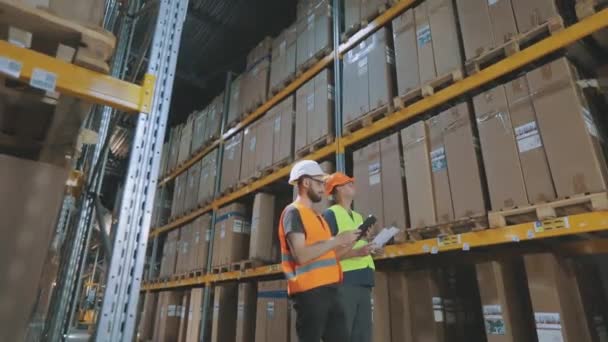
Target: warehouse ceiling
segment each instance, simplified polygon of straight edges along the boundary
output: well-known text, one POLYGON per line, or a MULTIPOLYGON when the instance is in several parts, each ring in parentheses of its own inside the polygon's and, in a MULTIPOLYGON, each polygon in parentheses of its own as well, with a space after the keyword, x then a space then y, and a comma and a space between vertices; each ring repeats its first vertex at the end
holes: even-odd
POLYGON ((191 111, 205 106, 210 100, 224 90, 226 72, 230 70, 239 73, 244 69, 247 52, 266 36, 275 36, 290 23, 295 20, 296 0, 190 0, 188 15, 184 27, 178 62, 170 123, 183 122, 191 111))

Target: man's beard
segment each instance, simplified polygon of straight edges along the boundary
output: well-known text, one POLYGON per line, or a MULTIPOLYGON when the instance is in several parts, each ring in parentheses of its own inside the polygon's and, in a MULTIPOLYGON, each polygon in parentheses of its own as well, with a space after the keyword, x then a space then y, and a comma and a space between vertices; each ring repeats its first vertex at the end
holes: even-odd
POLYGON ((312 202, 314 203, 318 203, 322 200, 322 196, 319 195, 311 189, 309 188, 307 192, 307 195, 312 202))

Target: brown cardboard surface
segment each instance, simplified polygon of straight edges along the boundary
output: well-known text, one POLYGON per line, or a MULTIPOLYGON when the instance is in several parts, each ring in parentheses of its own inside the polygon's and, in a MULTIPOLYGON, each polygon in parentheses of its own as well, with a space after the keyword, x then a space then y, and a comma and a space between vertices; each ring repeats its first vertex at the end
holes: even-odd
POLYGON ((160 164, 159 175, 161 176, 167 173, 167 168, 170 150, 169 142, 165 142, 162 149, 161 156, 161 160, 160 164))
POLYGON ((372 315, 373 335, 372 340, 375 342, 385 342, 391 340, 391 328, 390 305, 388 282, 388 273, 378 271, 374 273, 375 279, 375 286, 372 292, 372 315))
POLYGON ((211 342, 226 342, 235 341, 236 333, 237 307, 237 297, 238 295, 236 283, 226 283, 215 287, 214 293, 213 314, 211 336, 211 342))
POLYGON ((490 18, 488 0, 456 0, 457 5, 466 59, 468 60, 478 56, 495 46, 495 42, 492 30, 492 23, 490 18))
POLYGON ((433 38, 432 40, 437 76, 441 76, 451 72, 462 66, 462 57, 460 47, 460 39, 456 22, 456 17, 454 5, 452 0, 428 0, 428 12, 433 38))
POLYGON ((344 15, 345 31, 354 30, 360 24, 361 20, 361 0, 344 0, 344 15))
POLYGON ((159 338, 153 340, 158 341, 178 341, 179 332, 182 297, 182 291, 167 291, 165 292, 161 292, 160 296, 164 296, 160 312, 159 338))
POLYGON ((416 36, 416 26, 414 18, 414 10, 410 9, 392 21, 395 56, 396 73, 398 94, 402 95, 420 85, 420 81, 417 43, 416 36))
POLYGON ((497 342, 536 341, 534 322, 522 260, 514 260, 489 261, 475 265, 486 329, 487 342, 497 342))
POLYGON ((192 142, 191 147, 192 151, 197 151, 202 148, 205 138, 205 127, 207 126, 208 114, 208 108, 205 108, 197 112, 195 112, 195 116, 193 125, 193 129, 192 142))
POLYGON ((353 158, 354 162, 354 171, 353 175, 356 180, 357 191, 354 201, 354 209, 366 216, 370 214, 377 217, 377 227, 385 227, 383 208, 382 179, 382 172, 380 142, 374 142, 354 152, 353 158))
POLYGON ((207 267, 209 244, 211 236, 211 214, 205 214, 198 218, 194 221, 193 226, 194 241, 196 253, 195 261, 193 263, 193 269, 196 270, 206 269, 207 267))
POLYGON ((516 141, 506 97, 504 86, 500 85, 473 98, 485 170, 492 209, 497 210, 528 205, 527 196, 516 141))
MULTIPOLYGON (((381 172, 381 186, 382 190, 383 214, 384 226, 393 226, 403 231, 409 226, 408 217, 406 211, 407 204, 406 200, 405 175, 402 148, 398 132, 380 140, 381 157, 382 161, 381 172)), ((405 242, 405 235, 400 234, 395 238, 400 242, 405 242)))
POLYGON ((489 6, 489 12, 496 46, 508 41, 518 34, 517 26, 516 24, 511 0, 498 0, 496 1, 488 2, 489 6))
POLYGON ((269 111, 268 113, 274 115, 272 129, 273 139, 274 143, 272 156, 272 164, 274 164, 289 158, 293 158, 294 130, 294 96, 289 96, 269 111))
POLYGON ((329 135, 333 136, 334 128, 333 124, 334 114, 334 109, 333 74, 329 69, 325 69, 314 77, 312 81, 314 85, 313 107, 314 105, 313 115, 307 116, 307 143, 311 144, 323 139, 329 135))
POLYGON ((147 341, 153 338, 154 328, 154 320, 156 316, 156 311, 158 304, 158 293, 154 292, 145 292, 144 297, 142 312, 140 318, 137 333, 137 341, 147 341))
POLYGON ((436 224, 436 219, 432 178, 431 167, 429 134, 428 127, 425 121, 420 121, 407 127, 401 131, 405 169, 405 173, 407 194, 407 205, 409 209, 410 221, 410 227, 426 227, 436 224))
POLYGON ((217 137, 218 137, 220 131, 221 121, 223 115, 224 109, 224 94, 223 92, 216 96, 213 100, 208 107, 208 118, 206 124, 205 131, 205 135, 206 141, 208 141, 217 137))
POLYGON ((239 132, 229 139, 224 146, 225 149, 222 162, 221 189, 223 191, 232 186, 236 185, 239 179, 241 164, 241 153, 242 149, 243 133, 239 132))
POLYGON ((425 342, 439 342, 448 341, 449 337, 446 333, 446 321, 444 303, 444 286, 441 274, 430 270, 422 270, 407 273, 407 280, 411 293, 416 294, 410 297, 411 304, 414 309, 412 311, 412 325, 414 328, 414 341, 425 342))
POLYGON ((243 133, 243 145, 241 161, 240 178, 241 181, 245 181, 251 177, 253 177, 255 173, 256 154, 257 136, 257 131, 259 124, 259 120, 246 128, 243 133))
POLYGON ((291 308, 287 296, 286 290, 287 286, 285 280, 277 280, 273 281, 258 282, 257 308, 256 313, 255 342, 272 341, 289 341, 290 335, 290 314, 291 308))
POLYGON ((247 259, 248 255, 249 246, 250 224, 248 219, 246 219, 247 211, 245 205, 238 203, 234 203, 220 209, 216 220, 215 231, 214 250, 214 258, 219 253, 219 259, 215 265, 226 265, 233 262, 247 259))
POLYGON ((411 311, 410 298, 411 295, 416 295, 409 291, 409 285, 407 281, 406 274, 401 272, 392 272, 388 274, 388 282, 390 297, 390 301, 389 305, 390 309, 390 316, 391 338, 392 341, 414 341, 411 311))
POLYGON ((477 139, 474 135, 471 120, 472 113, 468 103, 462 103, 444 112, 440 115, 445 124, 443 136, 448 169, 451 193, 455 219, 476 216, 485 214, 487 209, 485 199, 484 179, 481 178, 479 159, 479 147, 477 139))
POLYGON ((252 219, 251 220, 251 233, 249 249, 249 259, 260 260, 268 262, 272 262, 277 260, 277 256, 274 252, 273 245, 276 224, 274 220, 275 204, 275 195, 264 193, 257 193, 254 198, 252 219))
POLYGON ((255 174, 260 171, 268 168, 272 165, 274 144, 276 144, 274 141, 274 119, 271 115, 267 114, 258 121, 256 133, 255 164, 255 174))
POLYGON ((242 283, 238 284, 238 297, 236 321, 236 342, 251 342, 255 339, 256 317, 256 311, 257 289, 255 283, 248 282, 250 283, 242 283))
POLYGON ((169 157, 167 167, 167 172, 174 169, 177 165, 177 161, 178 159, 181 134, 181 125, 171 128, 170 132, 169 141, 170 146, 169 149, 169 157))
POLYGON ((524 33, 545 22, 549 19, 560 14, 559 13, 554 0, 512 0, 513 9, 517 25, 519 32, 524 33))
POLYGON ((296 70, 296 46, 297 34, 296 25, 294 23, 281 32, 273 41, 270 74, 270 89, 279 89, 281 84, 294 75, 296 70))
POLYGON ((188 311, 188 322, 187 327, 186 342, 199 342, 200 324, 202 317, 203 291, 205 290, 202 288, 195 288, 191 290, 188 311))
POLYGON ((529 92, 528 82, 525 75, 506 84, 505 87, 511 120, 517 141, 519 158, 523 173, 528 200, 532 204, 551 201, 555 199, 556 195, 553 184, 542 139, 539 131, 535 112, 529 92))
POLYGON ((551 336, 559 336, 565 342, 592 341, 591 336, 587 328, 586 317, 576 281, 575 269, 572 261, 547 253, 543 254, 533 254, 525 255, 524 259, 530 293, 536 324, 536 329, 539 340, 543 340, 551 336), (552 327, 557 329, 550 329, 552 327))
POLYGON ((308 117, 314 115, 314 82, 309 81, 296 90, 295 117, 295 127, 294 148, 296 152, 308 145, 308 117))
POLYGON ((177 216, 182 213, 183 203, 185 199, 185 188, 187 184, 187 173, 182 173, 175 178, 174 184, 173 198, 172 202, 171 215, 173 217, 177 216))
POLYGON ((189 312, 190 296, 190 292, 186 291, 183 293, 182 302, 179 308, 179 319, 180 317, 179 323, 178 342, 186 342, 188 323, 189 312))
POLYGON ((196 208, 198 204, 198 196, 199 184, 201 176, 201 164, 196 162, 193 166, 188 169, 187 174, 187 185, 185 197, 185 201, 184 210, 190 210, 196 208))
POLYGON ((255 342, 259 342, 268 341, 267 333, 267 328, 266 307, 269 299, 264 297, 265 296, 260 296, 260 293, 267 291, 268 282, 264 281, 257 282, 257 294, 256 313, 255 336, 255 342))
POLYGON ((331 8, 331 4, 329 0, 320 0, 322 1, 307 2, 305 10, 298 10, 298 19, 296 25, 297 36, 296 47, 296 66, 299 68, 310 60, 321 51, 325 49, 331 49, 333 45, 333 34, 331 18, 332 18, 331 8))
POLYGON ((541 136, 544 143, 549 165, 558 197, 562 198, 579 194, 606 191, 606 163, 601 150, 600 135, 586 101, 576 83, 576 75, 571 66, 565 58, 561 58, 528 73, 527 76, 541 136))
POLYGON ((161 334, 161 319, 165 320, 164 319, 166 312, 164 306, 165 306, 164 302, 166 301, 166 296, 164 292, 158 292, 158 299, 157 304, 155 321, 153 329, 153 334, 152 341, 159 341, 161 334))
POLYGON ((418 51, 418 55, 420 78, 421 85, 436 78, 437 72, 435 66, 435 59, 433 49, 433 40, 435 36, 432 32, 429 17, 428 8, 429 4, 425 1, 414 8, 414 15, 416 27, 416 32, 418 51))
POLYGON ((194 112, 188 116, 188 117, 186 122, 183 127, 181 131, 179 150, 177 159, 178 165, 182 163, 188 159, 190 155, 191 151, 191 145, 193 129, 194 119, 194 112))
POLYGON ((438 223, 445 223, 454 220, 454 212, 450 187, 450 182, 448 174, 448 165, 443 136, 443 132, 446 126, 444 117, 439 115, 427 120, 427 125, 429 130, 430 152, 431 166, 436 218, 438 223))
POLYGON ((211 171, 216 169, 214 168, 216 167, 215 163, 211 164, 210 159, 208 154, 199 162, 201 170, 199 184, 197 200, 199 204, 206 203, 212 199, 212 195, 211 188, 215 185, 211 177, 211 171))
POLYGON ((229 125, 239 120, 242 113, 242 109, 240 97, 241 93, 241 82, 244 75, 240 75, 232 80, 230 87, 230 95, 228 113, 227 124, 229 125))

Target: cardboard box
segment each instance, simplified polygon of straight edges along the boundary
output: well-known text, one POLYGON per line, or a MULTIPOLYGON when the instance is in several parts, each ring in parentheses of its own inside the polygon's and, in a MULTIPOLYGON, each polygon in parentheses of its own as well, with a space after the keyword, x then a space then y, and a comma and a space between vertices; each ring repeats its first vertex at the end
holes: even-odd
POLYGON ((219 209, 216 220, 213 255, 214 266, 220 266, 229 264, 236 261, 246 260, 249 254, 249 240, 251 227, 250 222, 246 219, 247 215, 246 206, 240 203, 234 203, 219 209))
POLYGON ((255 160, 254 170, 253 174, 257 176, 261 175, 261 171, 269 168, 272 166, 274 145, 274 126, 275 122, 273 117, 267 114, 257 121, 256 133, 255 160))
POLYGON ((539 341, 550 339, 568 341, 593 341, 592 337, 588 327, 588 323, 577 282, 574 262, 548 253, 524 255, 524 260, 536 326, 536 330, 539 341))
POLYGON ((179 237, 179 230, 174 230, 169 232, 163 246, 163 252, 161 265, 160 270, 160 276, 165 277, 170 276, 174 274, 176 269, 177 253, 179 237))
POLYGON ((444 303, 445 289, 445 282, 441 273, 436 271, 428 270, 422 270, 407 273, 407 279, 410 291, 415 295, 410 297, 411 306, 415 308, 412 312, 412 320, 411 324, 414 328, 414 341, 428 341, 439 342, 448 341, 449 337, 446 333, 446 319, 444 303))
POLYGON ((343 72, 344 82, 343 105, 343 120, 345 125, 382 106, 391 104, 394 96, 396 87, 394 62, 395 58, 390 31, 386 28, 382 28, 354 48, 348 51, 344 60, 343 72))
POLYGON ((180 320, 179 325, 178 342, 186 342, 188 323, 189 312, 190 296, 190 292, 186 291, 183 292, 182 303, 179 308, 180 320))
POLYGON ((297 34, 296 25, 292 24, 284 30, 273 40, 270 73, 270 78, 269 89, 278 91, 280 89, 285 85, 287 80, 291 79, 295 76, 296 66, 296 46, 297 34))
POLYGON ((197 208, 198 204, 199 183, 201 178, 201 163, 197 162, 190 167, 187 171, 187 186, 186 190, 185 199, 184 209, 187 211, 197 208))
POLYGON ((218 138, 220 133, 221 124, 223 116, 224 110, 224 93, 222 92, 212 100, 212 101, 208 106, 208 115, 206 123, 205 128, 204 134, 205 142, 214 140, 218 138))
POLYGON ((378 271, 374 273, 375 281, 375 285, 372 291, 372 315, 373 335, 372 340, 375 342, 385 342, 391 340, 391 328, 390 305, 388 281, 388 273, 378 271))
POLYGON ((190 157, 191 153, 191 145, 193 129, 194 121, 194 112, 188 116, 188 117, 186 122, 183 127, 181 131, 180 142, 177 163, 179 165, 186 161, 190 157))
POLYGON ((296 104, 295 135, 295 151, 298 152, 310 146, 310 145, 326 139, 329 135, 333 136, 334 129, 333 76, 331 70, 325 69, 315 76, 296 91, 296 104))
POLYGON ((184 207, 186 198, 187 189, 188 173, 182 173, 178 175, 175 179, 174 183, 175 183, 173 195, 173 200, 171 212, 171 216, 174 217, 180 216, 184 211, 184 207))
POLYGON ((178 341, 179 330, 182 299, 182 291, 166 291, 164 292, 160 292, 159 303, 160 309, 158 310, 159 314, 159 325, 157 333, 153 339, 155 341, 178 341))
POLYGON ((230 95, 228 111, 227 124, 228 126, 232 126, 234 123, 239 121, 243 112, 243 109, 241 103, 241 85, 244 75, 239 75, 233 79, 230 85, 230 95))
POLYGON ((191 146, 192 152, 199 151, 203 146, 206 141, 205 132, 205 128, 207 127, 208 115, 208 107, 194 113, 195 116, 193 126, 192 142, 191 146))
POLYGON ((444 122, 443 140, 445 145, 445 150, 450 187, 455 219, 485 215, 487 210, 485 194, 485 179, 482 178, 480 166, 480 154, 478 141, 474 134, 471 119, 472 113, 469 104, 465 102, 457 105, 440 114, 441 118, 444 122))
POLYGON ((517 142, 517 148, 524 179, 527 195, 529 203, 533 204, 552 201, 556 198, 556 195, 551 175, 543 142, 539 130, 535 112, 529 90, 528 82, 525 75, 506 84, 505 87, 511 120, 517 142))
POLYGON ((420 83, 423 84, 432 80, 436 77, 437 73, 435 66, 435 60, 433 50, 433 44, 432 40, 436 36, 431 33, 431 29, 428 11, 429 2, 424 1, 414 8, 414 16, 416 27, 416 35, 418 51, 419 70, 420 83))
POLYGON ((241 182, 245 182, 249 179, 255 176, 256 170, 255 171, 256 159, 257 131, 260 121, 256 121, 249 126, 244 129, 243 134, 243 145, 241 161, 240 175, 239 179, 241 182))
POLYGON ((137 341, 148 341, 153 338, 154 330, 154 321, 157 315, 156 311, 158 304, 158 293, 154 292, 146 291, 144 297, 142 312, 139 321, 138 329, 137 334, 137 341))
POLYGON ((524 266, 521 259, 513 260, 487 261, 476 265, 476 271, 481 299, 487 338, 488 342, 525 341, 536 341, 534 322, 525 274, 524 266))
POLYGON ((236 333, 237 307, 237 283, 227 283, 225 284, 215 286, 214 294, 213 313, 211 336, 211 342, 222 342, 235 341, 236 333))
POLYGON ((296 68, 303 69, 306 65, 311 63, 311 60, 323 52, 331 50, 333 46, 332 11, 331 1, 327 0, 321 0, 319 1, 312 1, 304 5, 307 7, 298 10, 298 17, 296 25, 297 38, 296 43, 296 68))
POLYGON ((238 299, 236 321, 236 342, 251 342, 255 339, 256 317, 257 288, 255 283, 247 282, 249 283, 238 283, 238 299))
POLYGON ((217 163, 218 149, 214 149, 214 150, 205 156, 201 161, 201 178, 198 191, 198 203, 201 205, 207 204, 213 200, 215 194, 216 180, 217 169, 218 165, 217 163))
POLYGON ((394 237, 397 242, 406 242, 405 228, 410 226, 406 210, 407 206, 406 199, 405 174, 402 148, 399 133, 395 133, 385 138, 380 140, 381 160, 382 160, 381 171, 381 179, 383 210, 383 216, 384 226, 393 226, 400 229, 403 232, 394 237))
POLYGON ((448 328, 449 336, 457 341, 484 341, 486 337, 485 335, 484 320, 475 269, 474 265, 452 265, 441 270, 446 274, 447 288, 445 303, 446 317, 446 321, 448 328), (455 320, 449 318, 453 315, 455 320))
POLYGON ((287 285, 285 280, 275 280, 275 281, 258 282, 255 334, 255 342, 276 341, 289 341, 290 337, 290 315, 291 309, 287 295, 287 285))
POLYGON ((448 175, 448 166, 444 141, 443 136, 443 132, 446 126, 444 116, 438 115, 427 120, 427 124, 429 132, 430 152, 431 167, 433 187, 432 186, 437 223, 446 223, 454 220, 454 213, 450 183, 448 175))
POLYGON ((208 256, 210 237, 211 239, 211 214, 204 214, 195 220, 192 225, 194 252, 193 270, 207 270, 207 265, 208 256))
POLYGON ((191 232, 190 225, 187 224, 179 229, 179 240, 177 241, 176 258, 176 262, 175 273, 178 274, 188 271, 189 263, 188 257, 189 257, 190 246, 191 232))
POLYGON ((385 227, 383 211, 382 176, 380 142, 374 142, 354 152, 353 158, 354 166, 354 170, 353 175, 356 180, 356 185, 357 189, 354 201, 354 209, 365 216, 370 215, 374 215, 377 219, 377 227, 385 227))
POLYGON ((456 20, 456 11, 452 0, 429 0, 428 7, 429 22, 431 26, 433 51, 437 76, 441 76, 461 68, 463 64, 463 58, 461 52, 461 45, 459 32, 456 20))
POLYGON ((412 325, 412 317, 414 308, 411 307, 410 300, 410 296, 417 294, 411 293, 407 279, 406 274, 402 272, 392 272, 387 273, 388 279, 389 305, 391 336, 391 341, 414 341, 414 328, 412 325))
POLYGON ((202 309, 203 302, 204 288, 193 288, 190 293, 190 296, 188 310, 188 321, 186 335, 186 342, 199 342, 200 329, 200 325, 202 317, 202 309))
POLYGON ((529 204, 526 192, 523 174, 517 148, 517 143, 512 124, 504 86, 500 85, 473 98, 483 158, 485 172, 487 179, 491 206, 493 210, 500 210, 524 206, 529 204))
POLYGON ((406 182, 408 211, 410 216, 410 226, 415 228, 432 226, 437 223, 436 219, 435 202, 433 187, 433 182, 431 168, 431 156, 430 149, 429 130, 425 121, 419 121, 407 127, 401 131, 405 169, 405 176, 406 182))
POLYGON ((353 32, 360 27, 361 19, 361 0, 344 0, 344 20, 345 32, 353 32))
POLYGON ((402 95, 413 89, 417 88, 420 84, 419 64, 418 57, 418 51, 416 35, 416 24, 414 18, 414 10, 410 9, 399 16, 392 21, 393 34, 395 57, 396 77, 397 83, 397 94, 402 95))
POLYGON ((544 23, 549 19, 560 15, 555 1, 556 0, 512 0, 512 4, 518 30, 520 33, 524 33, 544 23))
POLYGON ((571 64, 563 57, 528 73, 527 76, 541 136, 544 143, 548 161, 558 198, 562 198, 584 193, 592 193, 605 191, 607 172, 606 162, 602 150, 602 138, 596 126, 594 117, 587 102, 580 89, 576 84, 577 75, 571 64))
POLYGON ((270 53, 272 46, 272 42, 270 38, 265 38, 252 49, 247 56, 247 66, 246 71, 243 75, 240 101, 242 105, 241 109, 247 111, 251 111, 267 99, 270 70, 270 53))
POLYGON ((224 147, 224 151, 222 163, 222 167, 221 184, 220 188, 222 193, 227 190, 227 189, 236 185, 240 177, 242 144, 243 138, 243 133, 242 131, 229 138, 224 147))
POLYGON ((295 113, 294 106, 295 102, 294 97, 290 95, 270 110, 267 115, 271 116, 273 119, 273 142, 272 165, 282 162, 293 160, 294 138, 294 117, 295 113))
POLYGON ((167 172, 169 172, 176 168, 178 159, 180 145, 181 137, 181 130, 182 126, 178 124, 178 126, 171 128, 169 138, 169 145, 170 143, 169 152, 169 157, 167 167, 167 172))
POLYGON ((254 260, 258 260, 266 262, 274 262, 278 260, 274 247, 275 226, 277 226, 274 215, 275 211, 275 196, 270 194, 262 193, 257 193, 254 198, 252 219, 251 220, 251 234, 249 248, 249 259, 254 260))

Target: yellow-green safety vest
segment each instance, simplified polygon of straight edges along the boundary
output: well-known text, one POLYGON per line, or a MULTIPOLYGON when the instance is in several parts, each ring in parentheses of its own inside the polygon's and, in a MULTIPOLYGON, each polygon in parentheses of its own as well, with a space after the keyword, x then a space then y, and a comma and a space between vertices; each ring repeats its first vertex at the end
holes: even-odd
MULTIPOLYGON (((345 208, 338 204, 329 207, 329 209, 334 213, 338 229, 338 233, 340 233, 357 229, 363 222, 363 217, 358 213, 352 210, 352 217, 345 208)), ((355 270, 368 268, 375 269, 373 258, 370 255, 362 257, 355 257, 339 261, 343 272, 351 271, 355 270)), ((360 240, 355 243, 354 249, 360 248, 368 244, 365 240, 360 240)))

